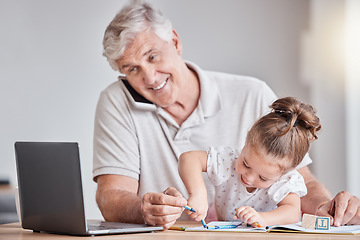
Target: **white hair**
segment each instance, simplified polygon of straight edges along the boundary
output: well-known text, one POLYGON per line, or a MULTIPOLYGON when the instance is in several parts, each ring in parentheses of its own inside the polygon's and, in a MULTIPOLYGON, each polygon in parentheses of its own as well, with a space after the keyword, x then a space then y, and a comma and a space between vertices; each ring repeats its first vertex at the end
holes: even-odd
POLYGON ((163 15, 160 11, 155 9, 148 3, 135 0, 121 10, 120 11, 109 24, 105 31, 103 42, 103 54, 107 59, 110 65, 115 71, 119 71, 116 61, 121 57, 129 43, 134 40, 136 34, 145 30, 148 29, 152 30, 157 36, 166 41, 170 41, 172 38, 172 23, 166 18, 163 15))

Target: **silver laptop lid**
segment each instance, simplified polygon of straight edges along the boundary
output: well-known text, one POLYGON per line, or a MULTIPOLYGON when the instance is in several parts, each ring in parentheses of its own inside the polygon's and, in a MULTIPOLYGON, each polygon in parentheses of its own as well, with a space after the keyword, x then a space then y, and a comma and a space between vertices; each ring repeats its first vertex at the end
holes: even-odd
POLYGON ((19 196, 21 212, 22 227, 30 230, 81 235, 86 234, 87 231, 84 207, 78 143, 42 142, 15 142, 15 149, 19 190, 19 196))

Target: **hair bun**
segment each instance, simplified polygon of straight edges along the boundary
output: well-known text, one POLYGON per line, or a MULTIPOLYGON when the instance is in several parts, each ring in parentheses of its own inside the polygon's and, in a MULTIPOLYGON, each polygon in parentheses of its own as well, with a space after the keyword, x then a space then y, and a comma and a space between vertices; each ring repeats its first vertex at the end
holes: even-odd
POLYGON ((291 97, 284 97, 286 98, 281 98, 277 100, 270 106, 273 110, 273 112, 285 118, 288 125, 287 131, 291 130, 292 127, 300 127, 304 129, 309 132, 309 140, 311 141, 317 139, 316 133, 321 129, 320 119, 316 115, 316 111, 311 105, 307 104, 301 102, 295 98, 291 97))

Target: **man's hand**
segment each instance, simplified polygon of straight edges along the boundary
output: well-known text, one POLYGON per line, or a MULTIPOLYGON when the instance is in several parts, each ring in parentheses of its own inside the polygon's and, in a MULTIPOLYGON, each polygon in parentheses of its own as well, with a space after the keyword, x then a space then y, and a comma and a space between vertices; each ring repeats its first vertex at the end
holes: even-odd
POLYGON ((150 225, 155 225, 164 226, 165 230, 171 227, 181 215, 187 202, 185 198, 183 198, 182 194, 174 188, 170 187, 162 193, 147 193, 143 196, 142 203, 142 209, 141 209, 145 222, 150 225))
POLYGON ((149 224, 162 226, 166 229, 173 225, 180 216, 187 201, 182 197, 181 193, 174 188, 168 188, 162 193, 146 193, 141 200, 137 195, 138 189, 138 182, 136 179, 119 175, 102 175, 97 178, 98 187, 96 197, 99 208, 106 221, 133 223, 144 223, 144 221, 149 224))
POLYGON ((321 205, 316 211, 315 215, 322 216, 330 216, 330 224, 335 226, 348 225, 356 225, 360 224, 360 199, 357 197, 352 195, 346 191, 342 191, 335 196, 332 200, 326 203, 321 205))

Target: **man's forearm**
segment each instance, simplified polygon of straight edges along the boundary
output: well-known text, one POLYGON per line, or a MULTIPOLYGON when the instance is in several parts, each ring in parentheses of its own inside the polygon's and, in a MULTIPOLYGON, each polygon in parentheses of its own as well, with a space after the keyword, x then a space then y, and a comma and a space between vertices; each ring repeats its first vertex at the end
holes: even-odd
POLYGON ((137 195, 130 192, 125 191, 117 189, 106 189, 108 190, 98 191, 96 197, 99 208, 103 216, 106 221, 118 222, 137 223, 145 223, 141 211, 141 199, 137 195))
POLYGON ((324 185, 317 181, 313 181, 315 182, 310 182, 306 185, 308 190, 308 194, 301 198, 301 208, 303 213, 315 214, 319 207, 323 204, 331 200, 331 196, 330 192, 326 189, 324 185))
POLYGON ((317 210, 320 206, 321 205, 331 200, 331 195, 327 188, 322 184, 311 174, 310 170, 306 167, 303 168, 299 170, 299 171, 304 178, 307 189, 308 194, 301 198, 301 209, 303 213, 315 214, 317 210))

